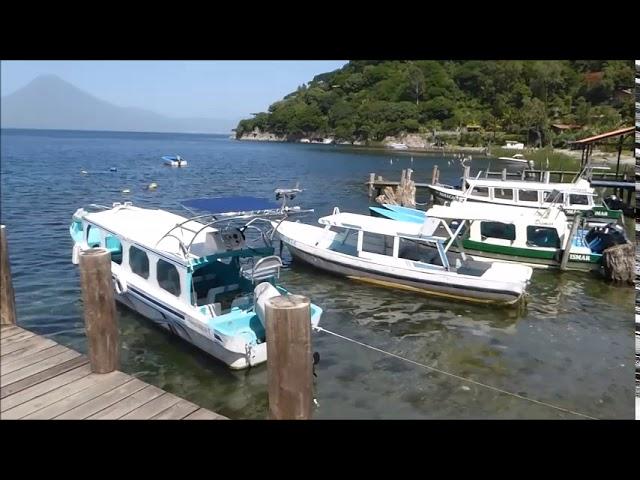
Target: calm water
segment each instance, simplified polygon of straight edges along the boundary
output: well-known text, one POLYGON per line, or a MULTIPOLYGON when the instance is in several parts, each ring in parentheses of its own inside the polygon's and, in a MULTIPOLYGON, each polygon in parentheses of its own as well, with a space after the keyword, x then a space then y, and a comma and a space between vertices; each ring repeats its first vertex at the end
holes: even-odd
MULTIPOLYGON (((368 200, 364 183, 370 171, 397 179, 402 168, 414 167, 416 181, 428 181, 435 162, 442 168, 441 181, 456 182, 462 168, 447 165, 447 158, 406 154, 360 150, 331 146, 237 142, 221 136, 79 132, 1 131, 2 222, 7 225, 19 324, 83 352, 85 348, 78 271, 71 263, 71 241, 68 228, 72 213, 80 206, 130 200, 140 206, 165 208, 181 213, 177 201, 193 197, 241 194, 272 197, 274 188, 292 186, 299 180, 305 191, 300 197, 302 205, 316 209, 309 222, 338 206, 344 211, 367 213, 368 200), (190 164, 185 170, 161 167, 160 155, 181 154, 190 164), (143 189, 152 181, 160 185, 155 192, 143 189)), ((295 292, 306 295, 326 310, 321 323, 325 328, 431 366, 599 418, 634 418, 634 289, 612 287, 585 274, 535 271, 527 309, 522 312, 464 305, 350 282, 295 265, 283 272, 282 282, 295 292)), ((576 418, 571 415, 449 378, 321 333, 315 333, 312 345, 321 357, 316 380, 317 418, 576 418)), ((122 348, 122 370, 232 418, 265 418, 267 405, 265 366, 238 373, 227 370, 213 359, 150 324, 147 320, 119 306, 122 348)), ((475 158, 471 170, 486 167, 487 159, 475 158)))

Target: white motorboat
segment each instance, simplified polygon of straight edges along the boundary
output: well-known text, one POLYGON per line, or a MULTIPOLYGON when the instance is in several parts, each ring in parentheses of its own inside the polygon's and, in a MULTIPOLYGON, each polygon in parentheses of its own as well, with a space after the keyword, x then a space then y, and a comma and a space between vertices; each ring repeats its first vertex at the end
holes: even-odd
POLYGON ((181 156, 177 155, 175 156, 163 156, 162 158, 165 165, 175 167, 183 167, 187 166, 187 161, 182 158, 181 156))
MULTIPOLYGON (((270 239, 271 219, 284 217, 297 210, 279 206, 266 200, 249 197, 214 198, 183 201, 184 208, 207 212, 190 219, 164 210, 135 207, 129 202, 101 208, 93 213, 81 208, 74 214, 70 230, 74 242, 72 262, 78 264, 80 252, 94 248, 105 248, 111 252, 111 267, 116 300, 218 359, 234 370, 265 363, 267 356, 264 308, 268 298, 289 293, 278 282, 282 261, 275 253, 270 239)), ((312 303, 310 321, 313 326, 318 324, 323 310, 312 303)))
POLYGON ((515 141, 506 141, 504 146, 500 147, 504 149, 520 150, 524 150, 525 145, 523 143, 515 141))
POLYGON ((436 204, 446 204, 454 200, 478 202, 493 204, 523 207, 539 209, 555 205, 562 206, 567 216, 572 216, 579 211, 594 221, 607 221, 621 219, 623 211, 610 209, 604 202, 596 202, 597 194, 587 179, 580 177, 573 182, 563 183, 552 183, 517 180, 503 180, 499 178, 480 178, 480 172, 476 178, 465 179, 461 188, 439 183, 427 186, 431 193, 436 204))
POLYGON ((501 304, 512 305, 518 303, 523 297, 532 273, 531 267, 516 264, 475 262, 463 252, 455 253, 449 251, 452 244, 459 241, 458 237, 464 223, 454 232, 441 220, 429 217, 421 224, 397 221, 350 213, 342 213, 336 208, 332 215, 320 218, 319 222, 323 227, 285 220, 278 225, 274 224, 276 234, 287 247, 293 258, 329 272, 381 286, 403 289, 445 298, 485 304, 501 304))
POLYGON ((499 160, 507 161, 507 162, 524 164, 531 167, 533 166, 533 161, 527 159, 521 154, 514 154, 513 156, 509 157, 498 157, 499 160))
POLYGON ((398 150, 407 150, 408 148, 408 146, 406 144, 402 143, 389 143, 391 144, 387 144, 387 147, 398 150))

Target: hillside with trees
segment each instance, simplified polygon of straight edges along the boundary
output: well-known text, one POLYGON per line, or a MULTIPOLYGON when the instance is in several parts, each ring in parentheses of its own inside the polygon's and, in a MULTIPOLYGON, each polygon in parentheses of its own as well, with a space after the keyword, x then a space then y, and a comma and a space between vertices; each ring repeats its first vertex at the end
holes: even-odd
POLYGON ((236 129, 236 138, 256 132, 268 132, 291 141, 312 137, 331 137, 338 141, 381 142, 385 137, 411 133, 431 135, 440 131, 456 131, 459 144, 496 144, 507 139, 521 140, 532 146, 562 146, 569 140, 631 124, 634 114, 634 61, 475 61, 351 61, 339 70, 321 74, 252 118, 240 121, 236 129))

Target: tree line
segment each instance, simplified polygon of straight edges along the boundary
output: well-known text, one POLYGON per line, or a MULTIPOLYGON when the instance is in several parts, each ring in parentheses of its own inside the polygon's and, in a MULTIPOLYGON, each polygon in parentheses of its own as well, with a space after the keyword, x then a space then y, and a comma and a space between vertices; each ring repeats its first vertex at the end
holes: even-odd
POLYGON ((565 61, 474 61, 351 61, 340 69, 318 75, 295 91, 269 106, 268 111, 254 114, 253 118, 241 120, 236 129, 237 138, 256 130, 272 133, 293 140, 305 137, 333 137, 337 140, 373 142, 380 141, 387 136, 409 133, 431 134, 441 130, 464 130, 469 127, 478 132, 476 142, 506 138, 524 141, 531 145, 556 145, 586 135, 633 124, 634 110, 634 61, 577 60, 565 61), (551 127, 558 124, 571 125, 565 130, 551 127))

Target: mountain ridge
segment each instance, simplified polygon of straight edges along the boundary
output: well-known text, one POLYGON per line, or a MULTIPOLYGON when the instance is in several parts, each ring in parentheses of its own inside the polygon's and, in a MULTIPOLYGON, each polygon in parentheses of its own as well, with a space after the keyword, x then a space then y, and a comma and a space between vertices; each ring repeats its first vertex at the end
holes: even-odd
POLYGON ((173 118, 143 108, 121 106, 111 103, 83 90, 55 75, 44 74, 36 77, 26 85, 11 94, 2 97, 0 108, 1 112, 0 121, 3 128, 47 129, 62 130, 80 130, 171 133, 194 133, 229 134, 237 120, 198 117, 186 118, 173 118))

